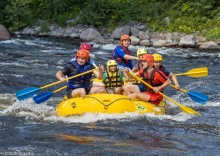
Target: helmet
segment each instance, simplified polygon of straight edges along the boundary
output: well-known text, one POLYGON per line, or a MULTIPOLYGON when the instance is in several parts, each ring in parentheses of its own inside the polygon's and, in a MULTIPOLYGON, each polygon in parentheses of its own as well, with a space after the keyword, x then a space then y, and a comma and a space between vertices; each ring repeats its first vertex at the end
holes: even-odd
POLYGON ((123 40, 130 40, 131 42, 130 36, 128 35, 122 35, 120 39, 121 44, 123 40))
POLYGON ((137 57, 138 57, 143 54, 147 54, 147 52, 145 48, 139 48, 137 51, 137 57))
POLYGON ((163 60, 161 55, 156 53, 154 54, 152 54, 154 58, 155 61, 162 61, 163 60))
POLYGON ((116 65, 117 67, 117 62, 114 60, 109 60, 107 63, 107 68, 109 68, 111 66, 116 65))
POLYGON ((143 55, 142 55, 140 60, 143 60, 149 62, 150 61, 154 62, 154 57, 150 54, 145 54, 143 55))
POLYGON ((91 50, 91 45, 87 43, 81 43, 80 48, 80 49, 91 50))
POLYGON ((86 58, 87 63, 89 59, 89 52, 88 51, 84 49, 80 49, 77 53, 76 55, 77 59, 78 57, 82 57, 86 58))
POLYGON ((148 65, 152 66, 154 62, 154 57, 150 54, 145 54, 141 56, 141 60, 143 61, 147 61, 148 63, 148 65))

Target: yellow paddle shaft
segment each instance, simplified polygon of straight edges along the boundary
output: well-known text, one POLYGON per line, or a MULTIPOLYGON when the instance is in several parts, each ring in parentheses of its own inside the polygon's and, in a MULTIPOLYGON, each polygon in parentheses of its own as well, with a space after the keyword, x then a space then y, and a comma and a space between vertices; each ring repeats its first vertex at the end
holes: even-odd
MULTIPOLYGON (((185 93, 189 92, 181 88, 179 90, 185 93)), ((174 85, 170 84, 171 87, 175 89, 176 87, 174 85)))
POLYGON ((58 92, 68 87, 66 86, 64 86, 52 92, 54 93, 58 92))
MULTIPOLYGON (((98 69, 97 68, 81 73, 65 79, 68 80, 75 78, 79 76, 81 76, 85 74, 87 74, 96 70, 98 69)), ((58 81, 53 83, 40 87, 40 89, 42 89, 47 88, 53 86, 62 82, 63 81, 58 81)))
MULTIPOLYGON (((200 115, 200 113, 194 110, 193 109, 186 106, 184 106, 175 101, 161 92, 158 92, 158 93, 169 100, 175 104, 184 112, 189 114, 200 115)), ((153 87, 144 81, 140 78, 135 75, 134 73, 130 72, 129 73, 138 80, 145 84, 146 85, 150 88, 153 89, 153 87)))

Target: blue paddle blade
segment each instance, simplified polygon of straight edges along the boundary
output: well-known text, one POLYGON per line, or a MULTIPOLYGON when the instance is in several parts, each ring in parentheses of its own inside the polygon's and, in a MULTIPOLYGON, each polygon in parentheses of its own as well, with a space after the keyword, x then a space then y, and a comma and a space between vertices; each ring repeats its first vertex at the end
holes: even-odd
POLYGON ((42 103, 43 102, 48 100, 53 94, 53 92, 45 92, 43 93, 42 93, 38 95, 33 97, 34 102, 38 104, 42 103))
POLYGON ((204 104, 208 101, 209 97, 206 95, 199 92, 191 92, 191 91, 187 93, 190 97, 191 99, 199 103, 204 104))
POLYGON ((29 87, 31 88, 26 88, 21 90, 17 92, 16 91, 16 96, 18 100, 23 100, 30 97, 34 96, 40 89, 41 88, 29 87))

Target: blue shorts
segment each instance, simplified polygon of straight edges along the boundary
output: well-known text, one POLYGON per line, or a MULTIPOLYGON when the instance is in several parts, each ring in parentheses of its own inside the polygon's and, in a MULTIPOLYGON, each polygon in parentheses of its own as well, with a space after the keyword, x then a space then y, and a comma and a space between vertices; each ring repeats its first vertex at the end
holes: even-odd
POLYGON ((138 84, 138 89, 139 87, 140 92, 146 92, 146 87, 143 83, 139 83, 141 84, 138 84))

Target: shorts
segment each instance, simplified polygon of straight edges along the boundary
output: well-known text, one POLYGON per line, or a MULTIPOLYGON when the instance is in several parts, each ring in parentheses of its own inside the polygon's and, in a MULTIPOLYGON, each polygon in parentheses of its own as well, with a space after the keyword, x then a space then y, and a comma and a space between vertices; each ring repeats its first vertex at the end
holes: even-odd
POLYGON ((112 88, 106 88, 106 92, 109 94, 115 94, 115 90, 112 88))
POLYGON ((159 105, 163 98, 163 96, 158 93, 152 92, 143 92, 144 94, 148 94, 150 97, 149 102, 150 102, 156 105, 156 106, 159 105))
POLYGON ((139 83, 138 86, 138 87, 141 93, 142 92, 146 92, 146 88, 144 84, 143 83, 139 83))
MULTIPOLYGON (((68 98, 72 98, 72 91, 75 90, 75 89, 67 89, 67 96, 68 98)), ((86 94, 89 94, 91 87, 89 88, 87 90, 84 88, 86 90, 86 94)), ((78 89, 76 88, 76 89, 78 89)))

